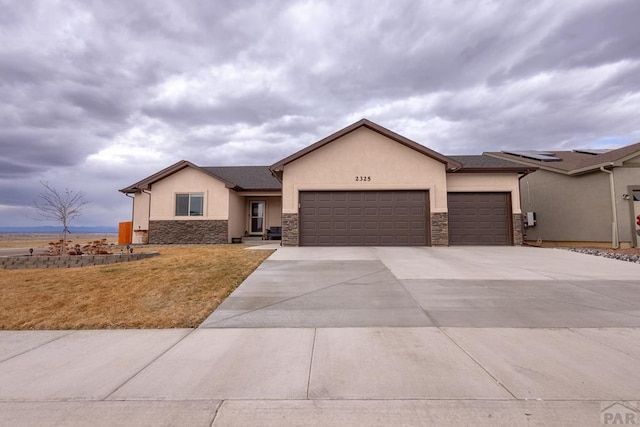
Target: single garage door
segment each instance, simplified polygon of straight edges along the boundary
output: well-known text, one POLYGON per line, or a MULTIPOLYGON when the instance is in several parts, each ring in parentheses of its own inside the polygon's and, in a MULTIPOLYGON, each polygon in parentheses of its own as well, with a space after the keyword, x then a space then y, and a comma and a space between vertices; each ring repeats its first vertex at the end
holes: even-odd
POLYGON ((510 193, 448 193, 449 245, 512 245, 510 198, 510 193))
POLYGON ((428 236, 429 200, 427 191, 310 191, 300 193, 300 246, 421 246, 429 244, 428 236))

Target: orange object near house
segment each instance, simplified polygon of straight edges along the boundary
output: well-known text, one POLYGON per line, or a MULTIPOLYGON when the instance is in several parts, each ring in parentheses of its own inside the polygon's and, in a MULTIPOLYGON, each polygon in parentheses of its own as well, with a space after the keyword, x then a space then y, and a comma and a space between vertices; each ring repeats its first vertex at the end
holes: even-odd
POLYGON ((132 243, 132 234, 133 224, 132 220, 127 222, 120 222, 118 229, 118 245, 127 245, 132 243))

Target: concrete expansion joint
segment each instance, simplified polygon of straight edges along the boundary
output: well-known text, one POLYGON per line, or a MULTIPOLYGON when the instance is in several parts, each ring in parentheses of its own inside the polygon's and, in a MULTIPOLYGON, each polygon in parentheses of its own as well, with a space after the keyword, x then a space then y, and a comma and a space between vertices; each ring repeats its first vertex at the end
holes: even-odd
POLYGON ((307 382, 306 399, 309 400, 310 389, 311 385, 311 377, 313 366, 313 362, 314 358, 316 341, 317 331, 318 328, 314 328, 313 341, 312 339, 311 355, 309 363, 309 372, 307 380, 307 382))
MULTIPOLYGON (((589 341, 597 343, 615 351, 635 359, 640 360, 638 356, 629 351, 626 351, 620 348, 616 347, 605 341, 597 338, 593 336, 586 335, 580 332, 580 329, 593 329, 591 328, 568 328, 569 331, 589 341)), ((601 329, 608 329, 606 328, 598 328, 601 329)), ((613 329, 620 329, 618 328, 610 328, 613 329)))
MULTIPOLYGON (((128 383, 131 381, 151 365, 157 361, 166 354, 187 338, 193 334, 197 329, 195 328, 174 343, 163 351, 159 353, 156 357, 151 360, 135 372, 129 377, 111 391, 104 396, 103 401, 111 401, 110 397, 116 393, 128 383)), ((113 399, 114 401, 118 399, 113 399)))
POLYGON ((511 398, 518 400, 517 396, 510 390, 492 373, 482 364, 466 349, 448 334, 447 331, 440 327, 437 329, 443 334, 457 347, 465 354, 479 367, 491 377, 495 382, 497 384, 513 397, 511 398))
POLYGON ((295 300, 322 291, 341 285, 347 285, 356 280, 360 280, 369 276, 381 273, 389 270, 385 268, 374 272, 370 272, 361 276, 334 283, 325 287, 320 288, 304 293, 287 298, 268 304, 245 311, 241 313, 230 316, 223 319, 220 319, 206 326, 206 328, 210 328, 217 323, 228 321, 228 320, 244 316, 250 313, 254 312, 278 305, 286 302, 295 300))
POLYGON ((1 360, 0 359, 0 364, 8 361, 18 357, 32 351, 40 348, 51 343, 73 334, 78 331, 67 331, 68 333, 55 337, 40 344, 34 347, 27 349, 24 351, 13 355, 5 359, 1 360))

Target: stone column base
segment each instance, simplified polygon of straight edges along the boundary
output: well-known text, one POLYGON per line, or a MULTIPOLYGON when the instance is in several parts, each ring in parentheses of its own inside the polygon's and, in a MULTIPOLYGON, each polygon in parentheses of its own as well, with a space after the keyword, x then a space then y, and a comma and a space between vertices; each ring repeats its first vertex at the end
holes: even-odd
POLYGON ((430 215, 431 235, 431 246, 448 246, 449 242, 448 235, 448 213, 433 213, 430 215))
POLYGON ((282 213, 282 246, 299 246, 299 222, 297 213, 282 213))
POLYGON ((513 240, 513 245, 523 245, 523 219, 522 214, 512 214, 513 240))

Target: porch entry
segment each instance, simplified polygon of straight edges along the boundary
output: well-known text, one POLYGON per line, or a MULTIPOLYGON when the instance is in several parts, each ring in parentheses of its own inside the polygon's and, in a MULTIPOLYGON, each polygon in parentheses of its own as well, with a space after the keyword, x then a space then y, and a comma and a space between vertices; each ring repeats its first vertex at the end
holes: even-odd
POLYGON ((250 201, 250 235, 264 235, 265 211, 265 201, 250 201))

